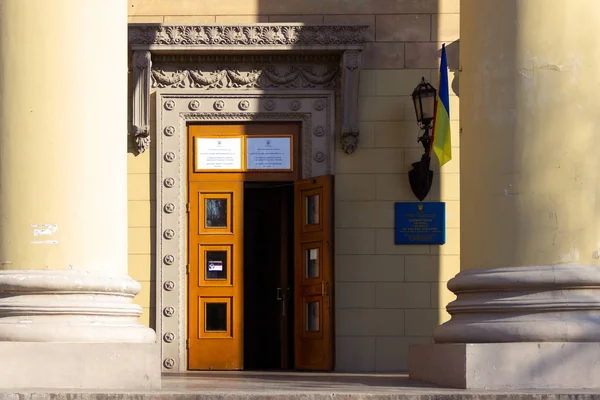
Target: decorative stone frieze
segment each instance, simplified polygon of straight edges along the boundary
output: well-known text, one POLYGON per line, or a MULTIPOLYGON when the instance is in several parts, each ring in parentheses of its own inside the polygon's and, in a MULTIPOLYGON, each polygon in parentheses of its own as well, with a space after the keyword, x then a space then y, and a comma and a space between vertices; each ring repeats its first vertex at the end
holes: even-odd
POLYGON ((203 71, 199 69, 191 69, 174 72, 152 70, 152 88, 187 88, 214 89, 240 89, 273 88, 316 87, 332 88, 336 86, 336 79, 338 75, 338 69, 336 68, 330 71, 326 71, 322 74, 314 74, 301 67, 289 72, 279 73, 272 69, 265 69, 241 72, 225 69, 218 71, 203 71))
MULTIPOLYGON (((149 100, 151 89, 192 89, 216 91, 265 90, 294 90, 319 89, 340 91, 342 98, 341 148, 347 153, 352 153, 358 145, 359 132, 357 123, 358 83, 361 64, 361 55, 368 26, 360 25, 314 25, 292 24, 188 26, 175 26, 139 24, 131 24, 129 30, 129 44, 134 53, 133 133, 137 154, 147 151, 150 144, 149 128, 150 123, 149 100), (226 53, 225 55, 205 54, 209 53, 226 53), (281 54, 282 49, 290 54, 281 54)), ((188 104, 191 112, 201 106, 193 101, 188 104)), ((273 103, 263 103, 263 109, 275 108, 273 103)), ((176 106, 170 102, 163 105, 167 109, 172 109, 176 106)), ((241 102, 237 108, 244 110, 241 102)))
POLYGON ((209 49, 215 46, 234 46, 243 48, 254 47, 268 47, 317 46, 331 46, 335 48, 346 45, 353 46, 361 45, 365 42, 366 26, 325 25, 281 24, 227 26, 223 25, 194 26, 137 25, 132 24, 129 28, 129 41, 131 45, 150 45, 168 47, 195 46, 209 49))

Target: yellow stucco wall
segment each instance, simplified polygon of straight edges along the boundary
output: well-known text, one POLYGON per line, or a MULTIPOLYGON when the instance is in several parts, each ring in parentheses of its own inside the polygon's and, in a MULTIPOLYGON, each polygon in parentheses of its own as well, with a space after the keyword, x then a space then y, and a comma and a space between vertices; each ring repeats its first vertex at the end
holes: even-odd
MULTIPOLYGON (((270 22, 347 23, 368 24, 370 40, 365 49, 359 101, 360 145, 355 154, 347 155, 340 151, 336 155, 336 323, 337 369, 351 371, 400 371, 406 369, 408 344, 428 342, 435 326, 448 318, 444 307, 454 297, 446 288, 446 281, 459 272, 459 103, 456 92, 458 85, 455 73, 458 66, 459 0, 365 1, 331 0, 278 1, 264 0, 208 1, 129 0, 130 22, 185 23, 189 24, 270 22), (436 85, 441 43, 446 43, 451 71, 451 111, 453 138, 453 160, 444 166, 440 175, 437 161, 433 161, 434 185, 427 200, 447 202, 447 244, 443 246, 394 246, 394 201, 415 201, 409 186, 407 173, 412 163, 420 159, 422 148, 416 141, 418 133, 410 94, 423 75, 436 85)), ((136 157, 130 150, 128 167, 129 225, 129 269, 131 276, 141 282, 143 289, 136 301, 144 307, 143 321, 148 324, 155 311, 150 308, 155 230, 154 226, 155 194, 152 188, 156 169, 150 151, 136 157)))

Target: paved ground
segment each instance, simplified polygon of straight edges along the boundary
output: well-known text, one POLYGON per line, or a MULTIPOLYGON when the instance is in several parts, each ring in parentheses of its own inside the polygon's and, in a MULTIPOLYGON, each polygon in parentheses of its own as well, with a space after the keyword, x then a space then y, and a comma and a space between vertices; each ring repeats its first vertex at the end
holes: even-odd
POLYGON ((384 400, 402 400, 465 399, 469 400, 490 399, 511 399, 515 398, 532 400, 569 399, 600 399, 600 390, 592 391, 587 390, 533 391, 498 392, 490 391, 471 391, 441 388, 426 384, 408 380, 407 375, 348 374, 239 372, 203 372, 201 373, 171 374, 163 377, 162 389, 158 391, 119 392, 115 391, 47 391, 41 390, 12 392, 0 391, 0 400, 128 400, 152 400, 156 399, 193 400, 215 399, 222 400, 262 399, 275 400, 318 400, 325 399, 348 400, 353 399, 384 400))

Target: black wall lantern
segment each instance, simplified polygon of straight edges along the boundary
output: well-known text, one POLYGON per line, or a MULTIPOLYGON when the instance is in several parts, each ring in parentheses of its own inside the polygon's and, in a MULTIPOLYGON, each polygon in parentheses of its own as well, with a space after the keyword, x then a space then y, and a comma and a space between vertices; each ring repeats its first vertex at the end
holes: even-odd
POLYGON ((424 149, 424 153, 419 161, 412 164, 413 169, 408 173, 410 186, 416 197, 421 201, 428 195, 432 184, 433 176, 433 171, 429 170, 430 164, 430 152, 431 138, 430 134, 431 126, 434 118, 436 94, 436 89, 423 78, 420 83, 414 90, 412 95, 417 121, 420 127, 424 132, 417 140, 422 144, 424 149))

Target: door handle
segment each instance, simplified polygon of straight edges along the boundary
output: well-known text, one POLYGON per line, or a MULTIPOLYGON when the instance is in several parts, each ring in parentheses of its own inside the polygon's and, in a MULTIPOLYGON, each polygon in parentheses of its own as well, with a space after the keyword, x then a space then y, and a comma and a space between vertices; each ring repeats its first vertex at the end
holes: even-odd
POLYGON ((285 295, 282 295, 282 289, 277 287, 276 292, 277 301, 281 301, 282 306, 281 315, 285 317, 285 295))
POLYGON ((321 283, 321 294, 322 296, 326 296, 328 295, 328 291, 327 282, 323 281, 321 283))

